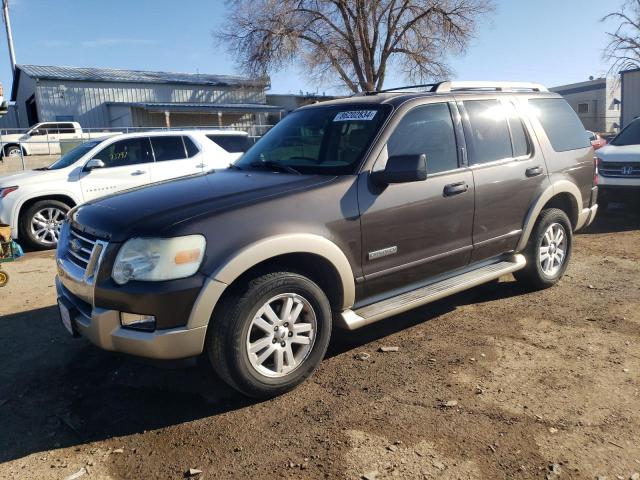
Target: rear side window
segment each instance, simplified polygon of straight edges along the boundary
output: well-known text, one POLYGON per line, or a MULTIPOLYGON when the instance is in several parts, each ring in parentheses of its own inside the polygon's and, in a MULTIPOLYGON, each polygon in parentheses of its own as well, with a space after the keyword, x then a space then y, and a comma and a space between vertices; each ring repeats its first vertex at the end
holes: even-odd
POLYGON ((464 106, 468 114, 471 131, 467 136, 467 141, 470 145, 471 164, 481 164, 509 158, 513 156, 511 140, 504 106, 497 100, 479 100, 465 101, 464 106))
POLYGON ((187 136, 184 136, 183 139, 184 143, 187 153, 187 157, 190 158, 194 156, 199 153, 199 150, 197 146, 196 146, 191 138, 187 136))
POLYGON ((539 120, 553 148, 556 152, 560 152, 585 148, 590 146, 588 138, 585 134, 585 130, 575 111, 562 99, 554 99, 530 99, 529 104, 532 108, 533 113, 539 120))
POLYGON ((406 155, 416 155, 427 154, 427 168, 429 173, 436 173, 451 170, 458 168, 457 149, 453 123, 448 105, 444 102, 416 107, 405 115, 395 129, 388 141, 387 148, 389 156, 406 155))
POLYGON ((241 135, 217 135, 213 134, 211 135, 207 135, 208 138, 228 152, 233 153, 243 153, 247 151, 251 146, 251 142, 247 136, 241 135))
POLYGON ((73 124, 69 123, 60 123, 59 125, 58 123, 59 133, 63 134, 64 133, 75 133, 75 128, 73 124))
POLYGON ((151 137, 152 144, 156 162, 165 161, 186 159, 184 145, 181 136, 160 136, 158 137, 151 137))

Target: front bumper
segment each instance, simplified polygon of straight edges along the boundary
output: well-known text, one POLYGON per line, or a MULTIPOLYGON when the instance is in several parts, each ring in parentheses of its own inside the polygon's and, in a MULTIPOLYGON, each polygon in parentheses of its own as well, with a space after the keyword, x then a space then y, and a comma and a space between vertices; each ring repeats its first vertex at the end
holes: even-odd
POLYGON ((78 298, 65 287, 60 278, 56 278, 56 287, 58 298, 63 299, 73 306, 71 321, 75 331, 102 349, 124 353, 147 358, 169 360, 187 358, 202 354, 206 332, 206 326, 192 328, 182 327, 148 332, 138 331, 122 327, 120 323, 120 311, 94 307, 78 298))

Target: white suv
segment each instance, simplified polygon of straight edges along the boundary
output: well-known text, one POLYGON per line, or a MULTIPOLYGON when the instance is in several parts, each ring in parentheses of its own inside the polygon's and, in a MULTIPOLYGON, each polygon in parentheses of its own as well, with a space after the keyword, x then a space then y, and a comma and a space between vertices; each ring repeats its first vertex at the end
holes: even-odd
POLYGON ((626 127, 607 145, 597 150, 599 183, 598 203, 603 207, 613 198, 637 197, 640 193, 640 118, 633 121, 626 127))
POLYGON ((91 140, 77 146, 48 167, 0 177, 0 222, 11 226, 14 237, 31 248, 42 249, 54 248, 57 244, 61 225, 68 210, 78 204, 122 190, 147 184, 226 167, 240 156, 251 142, 246 132, 226 130, 176 130, 172 131, 124 134, 114 137, 91 140))

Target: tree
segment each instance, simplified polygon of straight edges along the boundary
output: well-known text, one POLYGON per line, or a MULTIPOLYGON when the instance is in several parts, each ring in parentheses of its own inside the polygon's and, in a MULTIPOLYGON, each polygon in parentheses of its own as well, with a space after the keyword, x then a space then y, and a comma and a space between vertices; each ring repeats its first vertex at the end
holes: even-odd
POLYGON ((626 0, 619 11, 611 13, 602 18, 603 22, 611 20, 619 23, 616 30, 612 32, 607 32, 609 42, 605 49, 604 54, 605 60, 612 62, 610 71, 617 71, 640 67, 640 0, 626 0))
POLYGON ((492 0, 230 0, 230 12, 222 32, 214 36, 228 46, 243 71, 253 75, 263 75, 295 62, 306 68, 310 75, 321 81, 336 77, 352 92, 378 90, 382 88, 391 66, 396 67, 410 81, 445 78, 451 73, 446 61, 448 54, 463 52, 473 35, 481 18, 493 9, 492 0))

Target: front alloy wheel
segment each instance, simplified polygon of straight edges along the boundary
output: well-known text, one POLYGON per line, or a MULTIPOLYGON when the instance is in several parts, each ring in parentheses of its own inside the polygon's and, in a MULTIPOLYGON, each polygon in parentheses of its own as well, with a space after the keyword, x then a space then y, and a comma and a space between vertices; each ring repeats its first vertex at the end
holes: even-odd
POLYGON ((245 395, 257 398, 268 398, 291 390, 310 376, 320 363, 326 352, 331 334, 332 320, 331 308, 327 297, 317 284, 307 277, 298 273, 282 271, 257 276, 247 281, 240 281, 230 287, 210 321, 205 346, 212 367, 225 382, 245 395))
POLYGON ((51 206, 40 210, 35 213, 31 219, 31 223, 30 227, 32 236, 36 239, 38 243, 45 247, 52 248, 57 245, 61 229, 66 213, 60 208, 51 206))
POLYGON ((246 345, 246 351, 252 367, 259 373, 265 376, 274 378, 286 376, 303 363, 313 348, 317 326, 315 311, 309 302, 303 297, 294 293, 284 293, 276 296, 267 301, 258 311, 253 319, 247 334, 246 345))

